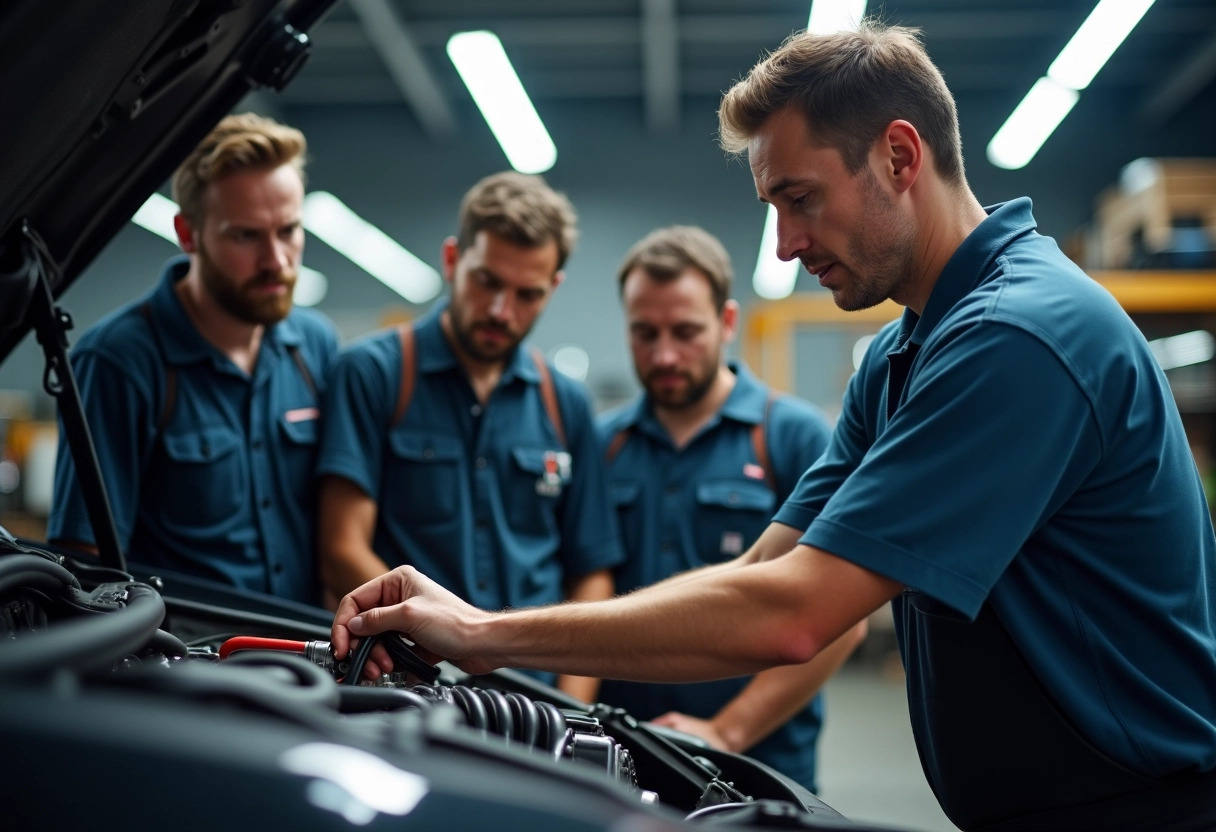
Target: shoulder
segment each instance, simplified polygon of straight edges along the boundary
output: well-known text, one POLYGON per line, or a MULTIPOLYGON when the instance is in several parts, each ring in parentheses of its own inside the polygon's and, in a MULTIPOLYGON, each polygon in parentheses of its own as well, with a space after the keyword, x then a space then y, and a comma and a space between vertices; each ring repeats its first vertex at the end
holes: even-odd
POLYGON ((142 299, 112 312, 85 331, 69 351, 74 368, 79 374, 86 364, 92 372, 112 371, 114 374, 134 378, 142 378, 164 372, 165 362, 150 323, 140 311, 142 299))
POLYGON ((774 431, 781 430, 798 431, 805 434, 820 434, 826 438, 830 434, 831 430, 828 420, 820 409, 814 405, 789 393, 774 392, 769 414, 769 421, 774 431))
POLYGON ((529 347, 533 361, 544 364, 560 404, 564 412, 573 407, 571 413, 585 416, 588 420, 592 419, 593 410, 590 392, 583 383, 557 370, 555 366, 539 350, 529 347))
POLYGON ((287 320, 299 335, 301 341, 309 351, 325 357, 332 357, 338 350, 339 339, 337 329, 330 318, 317 310, 304 307, 294 307, 288 316, 287 320))
POLYGON ((599 415, 596 420, 597 432, 602 443, 606 443, 619 432, 628 428, 632 423, 632 418, 637 406, 635 401, 631 401, 615 407, 599 415))

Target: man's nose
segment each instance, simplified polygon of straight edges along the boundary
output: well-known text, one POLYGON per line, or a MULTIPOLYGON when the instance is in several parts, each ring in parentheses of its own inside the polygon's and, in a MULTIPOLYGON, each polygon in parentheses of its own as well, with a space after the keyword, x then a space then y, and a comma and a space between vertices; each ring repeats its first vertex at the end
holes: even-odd
POLYGON ((777 210, 777 255, 780 260, 787 261, 797 259, 801 253, 810 250, 812 246, 812 241, 807 229, 787 216, 782 216, 782 212, 777 210))

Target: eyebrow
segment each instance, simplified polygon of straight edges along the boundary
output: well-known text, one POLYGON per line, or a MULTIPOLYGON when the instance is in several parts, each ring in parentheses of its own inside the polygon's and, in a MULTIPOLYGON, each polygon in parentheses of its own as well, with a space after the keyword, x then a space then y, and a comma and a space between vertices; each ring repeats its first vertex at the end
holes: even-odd
MULTIPOLYGON (((801 185, 815 186, 818 183, 813 179, 798 179, 785 177, 781 179, 768 190, 771 198, 779 195, 784 191, 794 186, 801 185)), ((770 202, 759 195, 756 196, 761 203, 765 203, 770 202)))

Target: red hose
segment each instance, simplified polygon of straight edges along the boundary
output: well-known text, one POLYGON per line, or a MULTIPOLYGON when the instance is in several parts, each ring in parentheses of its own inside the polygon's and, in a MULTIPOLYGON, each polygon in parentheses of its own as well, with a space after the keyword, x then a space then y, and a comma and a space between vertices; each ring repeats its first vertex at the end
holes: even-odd
POLYGON ((222 644, 219 650, 220 659, 226 659, 234 652, 242 650, 274 650, 290 652, 298 654, 304 654, 306 645, 303 641, 245 636, 238 636, 229 639, 222 644))

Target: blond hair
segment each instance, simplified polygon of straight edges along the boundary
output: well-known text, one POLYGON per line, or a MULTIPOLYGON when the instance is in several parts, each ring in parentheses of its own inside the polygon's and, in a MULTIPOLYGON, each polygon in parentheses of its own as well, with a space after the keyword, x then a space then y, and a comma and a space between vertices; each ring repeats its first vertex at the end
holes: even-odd
POLYGON ((535 248, 554 240, 558 250, 558 269, 562 268, 577 243, 577 217, 569 200, 562 194, 551 189, 542 177, 509 171, 487 176, 472 187, 462 200, 459 217, 458 250, 463 252, 473 245, 478 231, 486 231, 517 245, 535 248))
POLYGON ((252 113, 228 115, 221 120, 176 170, 172 179, 172 194, 182 214, 195 225, 200 224, 204 214, 203 205, 206 188, 211 184, 235 172, 249 170, 272 170, 283 165, 291 165, 303 179, 306 149, 306 140, 299 130, 252 113))
POLYGON ((741 153, 771 115, 790 106, 801 111, 812 128, 818 145, 839 150, 850 173, 856 174, 866 162, 871 147, 889 123, 900 118, 912 124, 932 151, 936 171, 948 182, 962 185, 964 174, 956 104, 940 73, 929 58, 919 38, 920 30, 866 21, 858 31, 829 34, 795 33, 726 93, 719 109, 719 137, 721 146, 730 153, 741 153))
POLYGON ((721 313, 730 294, 733 271, 729 255, 718 239, 701 228, 693 226, 673 226, 653 231, 634 245, 627 254, 618 272, 619 291, 623 294, 627 277, 636 269, 640 269, 657 282, 668 282, 676 279, 690 268, 697 268, 708 280, 716 310, 721 313))

